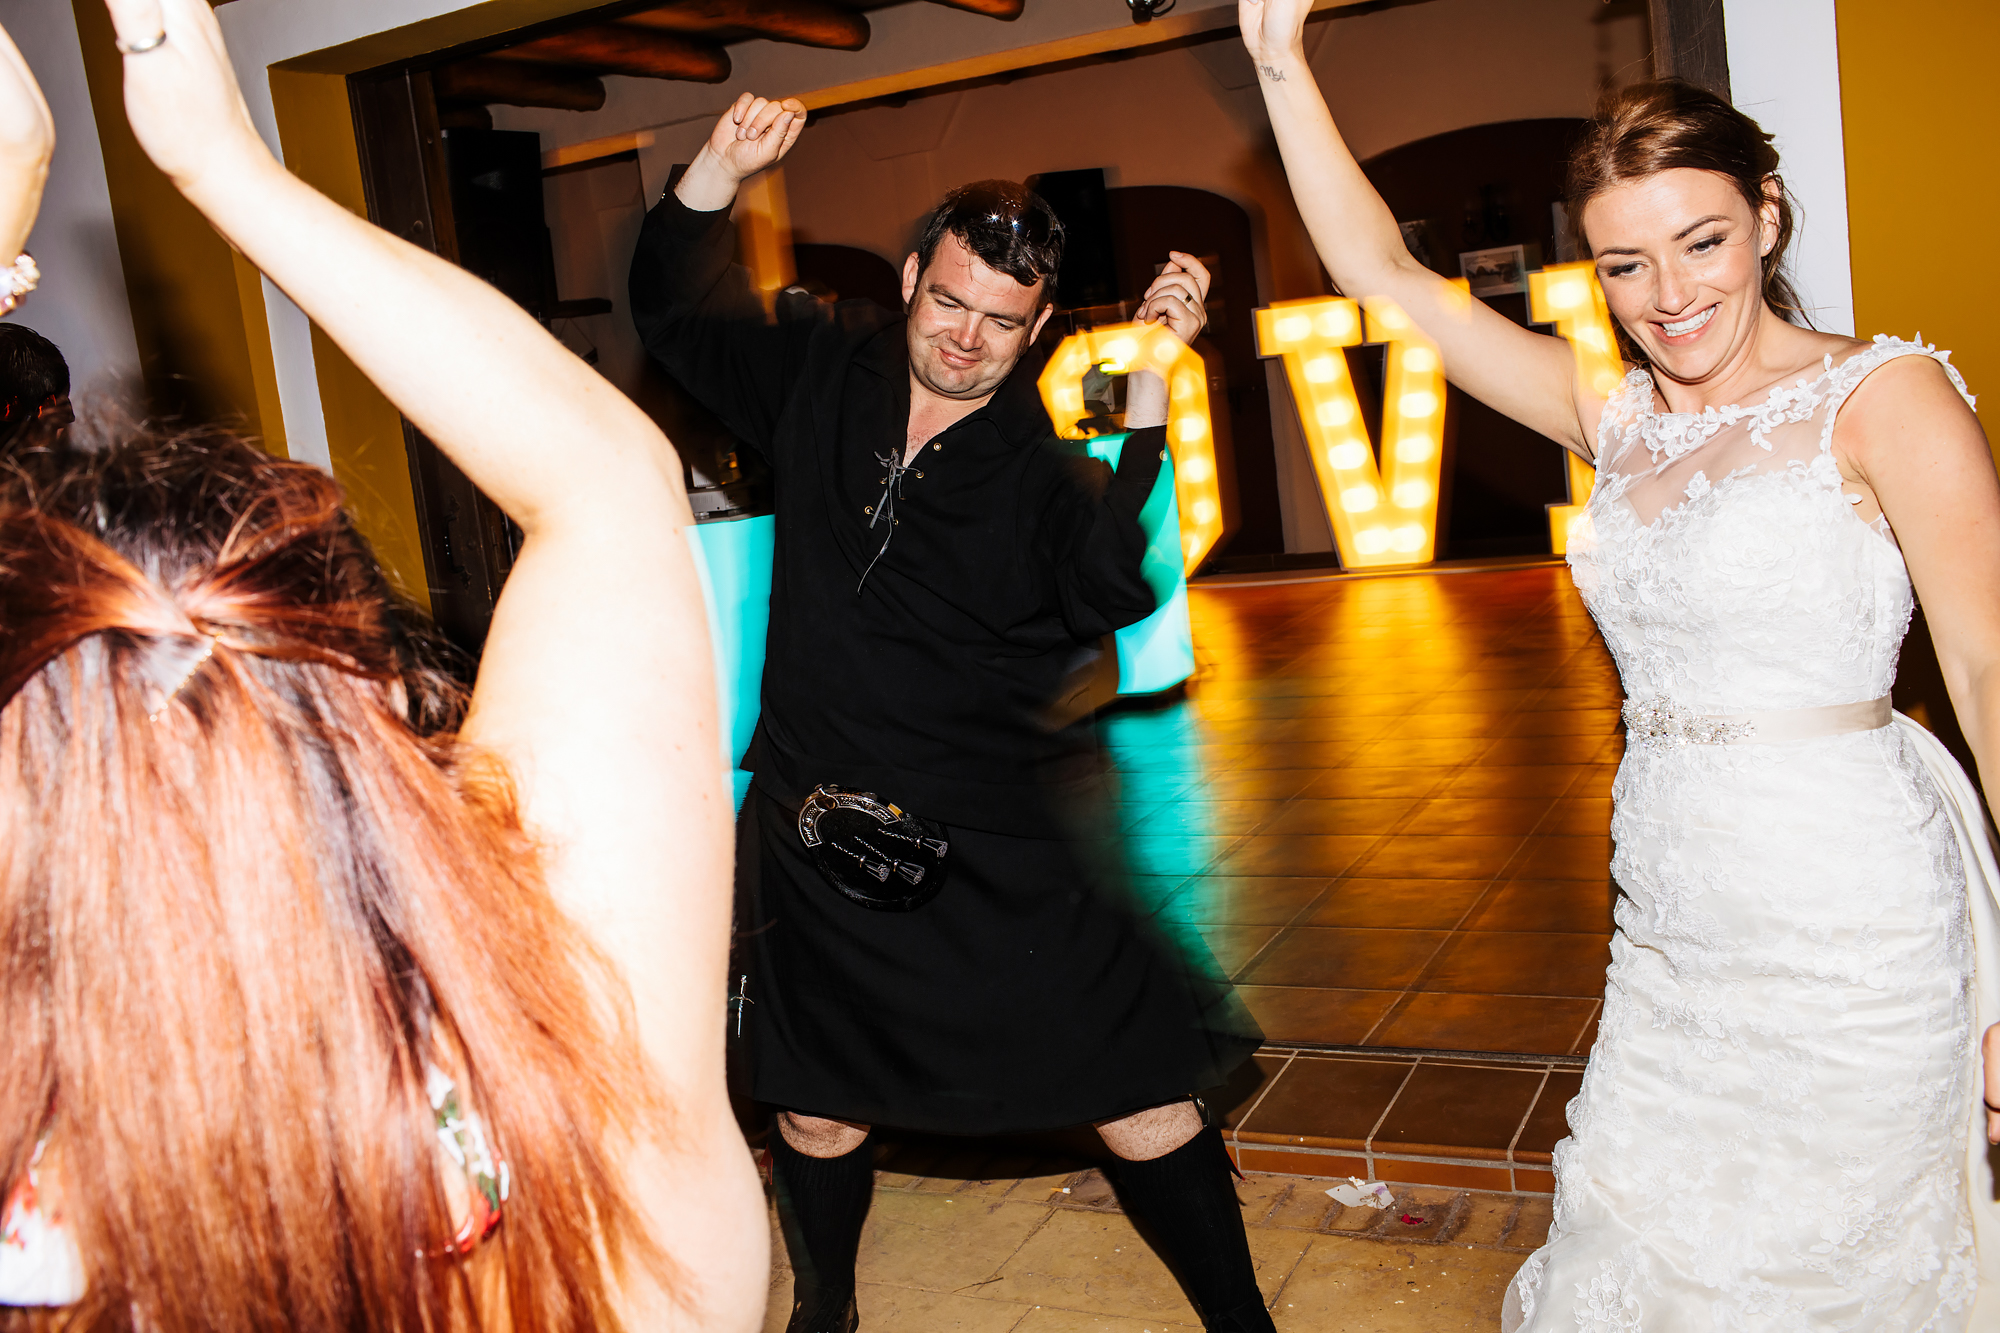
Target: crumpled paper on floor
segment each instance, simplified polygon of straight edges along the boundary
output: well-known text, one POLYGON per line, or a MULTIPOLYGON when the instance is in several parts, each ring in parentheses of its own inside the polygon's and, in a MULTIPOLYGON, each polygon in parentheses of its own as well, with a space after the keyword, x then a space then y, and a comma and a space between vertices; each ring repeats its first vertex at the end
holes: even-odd
POLYGON ((1349 1183, 1332 1187, 1324 1191, 1327 1195, 1346 1206, 1354 1207, 1358 1206, 1382 1209, 1389 1207, 1393 1201, 1393 1193, 1386 1183, 1378 1181, 1365 1181, 1357 1177, 1349 1177, 1349 1183))

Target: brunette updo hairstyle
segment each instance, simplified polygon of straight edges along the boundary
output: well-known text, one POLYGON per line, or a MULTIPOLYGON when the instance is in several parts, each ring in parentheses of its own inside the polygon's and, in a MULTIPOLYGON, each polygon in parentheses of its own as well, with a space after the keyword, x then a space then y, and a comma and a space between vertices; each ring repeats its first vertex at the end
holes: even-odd
MULTIPOLYGON (((1771 251, 1762 257, 1764 302, 1789 322, 1811 327, 1784 265, 1795 230, 1796 203, 1779 174, 1779 157, 1770 134, 1720 96, 1683 80, 1670 79, 1632 85, 1606 94, 1572 152, 1567 173, 1566 200, 1570 230, 1579 254, 1590 253, 1582 222, 1586 203, 1608 189, 1682 167, 1726 176, 1755 214, 1775 199, 1779 232, 1771 251)), ((1620 326, 1617 335, 1626 358, 1643 363, 1646 358, 1620 326)))

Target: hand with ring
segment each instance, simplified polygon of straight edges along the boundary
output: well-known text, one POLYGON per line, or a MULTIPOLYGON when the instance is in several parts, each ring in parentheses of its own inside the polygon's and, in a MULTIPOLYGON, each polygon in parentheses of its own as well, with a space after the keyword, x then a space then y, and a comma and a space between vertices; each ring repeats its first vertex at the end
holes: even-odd
POLYGON ((259 169, 272 165, 271 155, 253 125, 239 89, 216 16, 207 0, 105 0, 117 34, 119 49, 125 53, 124 94, 128 117, 143 149, 183 192, 199 191, 206 181, 236 179, 244 168, 259 169))
POLYGON ((1201 261, 1191 254, 1170 251, 1170 261, 1147 291, 1135 319, 1143 323, 1164 322, 1183 343, 1191 344, 1206 326, 1208 319, 1204 304, 1211 285, 1211 276, 1201 261))

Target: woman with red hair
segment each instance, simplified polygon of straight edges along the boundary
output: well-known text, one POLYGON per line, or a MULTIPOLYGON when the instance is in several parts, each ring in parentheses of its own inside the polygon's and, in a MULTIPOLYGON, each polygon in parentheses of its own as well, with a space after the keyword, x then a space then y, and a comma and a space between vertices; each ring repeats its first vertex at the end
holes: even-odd
MULTIPOLYGON (((109 429, 91 449, 25 448, 0 484, 0 1223, 0 1329, 754 1329, 762 1315, 767 1243, 762 1197, 722 1085, 731 830, 702 600, 676 454, 646 417, 495 290, 345 212, 283 171, 251 126, 206 0, 112 0, 131 122, 146 152, 231 244, 260 268, 526 532, 468 702, 432 667, 329 476, 214 433, 109 429)), ((33 218, 52 138, 46 109, 18 52, 0 35, 0 251, 18 254, 33 218)))
POLYGON ((1889 705, 1898 654, 1920 594, 1959 719, 1986 778, 2000 781, 2000 481, 1962 381, 1936 348, 1884 337, 1868 343, 1811 329, 1784 272, 1794 218, 1769 135, 1714 93, 1671 80, 1614 92, 1585 130, 1569 165, 1568 212, 1615 322, 1627 373, 1612 387, 1582 377, 1565 342, 1518 326, 1418 263, 1335 127, 1301 48, 1310 0, 1239 0, 1242 27, 1300 209, 1333 281, 1362 301, 1392 300, 1436 342, 1453 383, 1595 465, 1597 483, 1566 551, 1579 591, 1617 662, 1625 692, 1626 751, 1612 792, 1616 930, 1597 1040, 1555 1159, 1555 1226, 1511 1284, 1501 1323, 1512 1330, 1854 1330, 1934 1333, 1996 1324, 1973 1310, 1982 1266, 2000 1280, 2000 1225, 1986 1143, 2000 1139, 2000 1059, 1979 1067, 1977 1034, 2000 1018, 1993 858, 1977 793, 1936 740, 1889 705))

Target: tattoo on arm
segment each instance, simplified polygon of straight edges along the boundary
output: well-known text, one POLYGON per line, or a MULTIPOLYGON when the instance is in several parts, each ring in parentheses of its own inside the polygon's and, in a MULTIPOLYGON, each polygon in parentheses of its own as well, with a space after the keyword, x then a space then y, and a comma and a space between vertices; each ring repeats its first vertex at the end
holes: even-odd
POLYGON ((1275 82, 1287 81, 1285 72, 1272 65, 1261 65, 1260 70, 1264 77, 1270 81, 1275 82))

